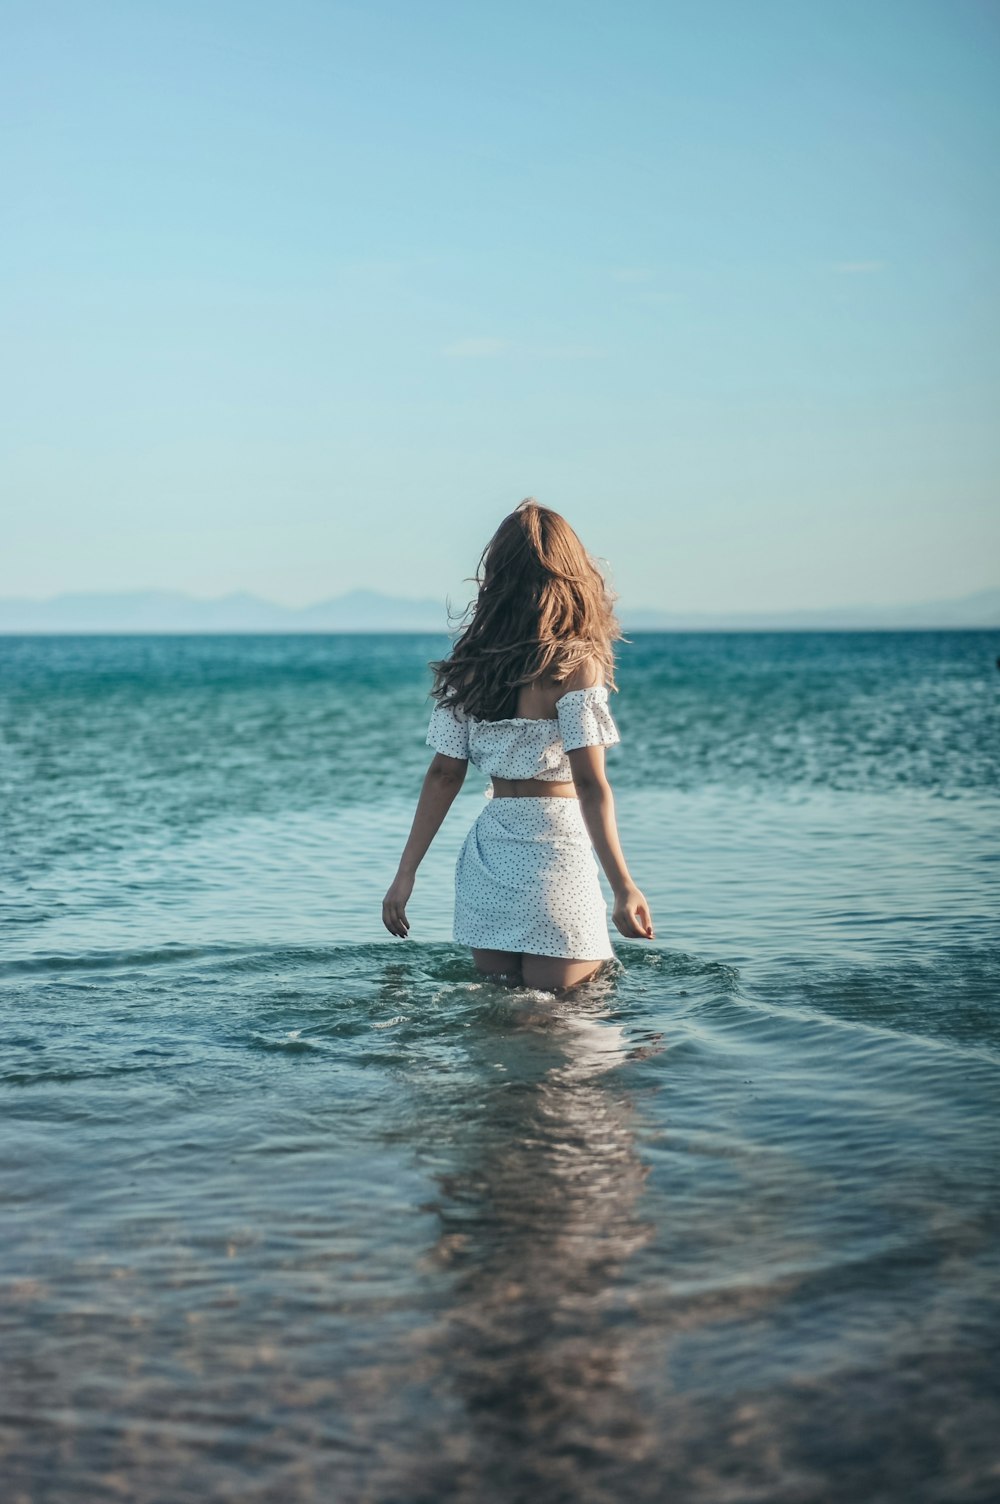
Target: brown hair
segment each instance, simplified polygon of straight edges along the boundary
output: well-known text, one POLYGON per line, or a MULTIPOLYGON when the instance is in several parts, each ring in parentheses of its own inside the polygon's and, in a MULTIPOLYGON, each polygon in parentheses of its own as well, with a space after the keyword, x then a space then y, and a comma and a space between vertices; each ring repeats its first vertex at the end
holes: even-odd
POLYGON ((478 597, 461 615, 472 617, 461 626, 448 658, 428 664, 435 674, 432 696, 440 703, 454 704, 481 721, 507 719, 516 711, 519 687, 546 676, 558 684, 583 663, 599 664, 608 689, 615 689, 613 643, 624 638, 612 606, 618 597, 610 591, 600 570, 564 517, 528 498, 503 520, 484 550, 474 580, 478 585, 478 597))

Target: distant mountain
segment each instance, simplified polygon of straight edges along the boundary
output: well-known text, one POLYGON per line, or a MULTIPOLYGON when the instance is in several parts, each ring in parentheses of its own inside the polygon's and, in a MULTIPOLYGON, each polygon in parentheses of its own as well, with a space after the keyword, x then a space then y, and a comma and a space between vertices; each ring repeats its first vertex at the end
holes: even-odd
MULTIPOLYGON (((431 599, 405 599, 361 588, 304 608, 285 607, 247 593, 236 593, 208 600, 173 591, 142 591, 113 594, 63 594, 46 600, 0 599, 0 633, 247 633, 387 631, 445 633, 449 626, 445 604, 431 599)), ((622 608, 620 613, 626 633, 651 631, 869 630, 1000 627, 1000 588, 956 599, 894 607, 852 607, 786 612, 696 613, 660 611, 654 608, 622 608)))
POLYGON ((628 631, 809 630, 892 630, 956 628, 977 629, 1000 626, 1000 589, 988 589, 961 598, 925 603, 890 606, 862 606, 775 612, 696 613, 666 612, 648 608, 640 608, 620 613, 628 631))
POLYGON ((154 590, 112 594, 64 594, 46 600, 12 599, 0 600, 0 633, 228 633, 402 631, 434 632, 447 630, 445 605, 430 599, 403 599, 361 589, 304 608, 285 607, 247 593, 236 593, 212 599, 200 599, 179 592, 154 590))

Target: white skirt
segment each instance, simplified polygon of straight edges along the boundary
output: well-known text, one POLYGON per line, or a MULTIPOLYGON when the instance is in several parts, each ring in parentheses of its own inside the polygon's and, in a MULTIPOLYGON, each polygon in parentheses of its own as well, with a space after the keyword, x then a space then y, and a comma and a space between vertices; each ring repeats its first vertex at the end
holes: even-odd
POLYGON ((558 796, 519 797, 490 797, 467 834, 456 863, 454 941, 474 947, 583 960, 607 959, 614 955, 609 936, 607 904, 601 889, 597 863, 578 799, 558 796))

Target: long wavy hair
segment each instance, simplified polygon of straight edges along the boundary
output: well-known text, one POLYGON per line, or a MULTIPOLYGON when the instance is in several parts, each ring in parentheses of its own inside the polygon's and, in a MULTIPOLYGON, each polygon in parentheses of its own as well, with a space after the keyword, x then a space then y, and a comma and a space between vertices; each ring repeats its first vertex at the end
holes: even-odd
POLYGON ((583 662, 594 661, 601 666, 608 689, 617 690, 614 675, 614 642, 625 639, 614 611, 615 596, 599 568, 565 518, 528 497, 503 520, 482 553, 473 582, 478 585, 478 598, 469 603, 448 657, 428 664, 434 673, 433 698, 454 705, 479 720, 501 720, 515 715, 519 688, 544 677, 558 684, 583 662))

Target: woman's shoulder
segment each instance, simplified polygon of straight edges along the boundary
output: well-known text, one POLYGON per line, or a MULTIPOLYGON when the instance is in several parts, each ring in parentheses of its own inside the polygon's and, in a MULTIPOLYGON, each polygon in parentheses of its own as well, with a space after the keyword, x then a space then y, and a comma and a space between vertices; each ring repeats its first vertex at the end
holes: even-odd
POLYGON ((561 695, 589 690, 603 690, 607 688, 606 678, 603 666, 599 660, 595 658, 586 660, 576 666, 558 683, 557 694, 561 695))

